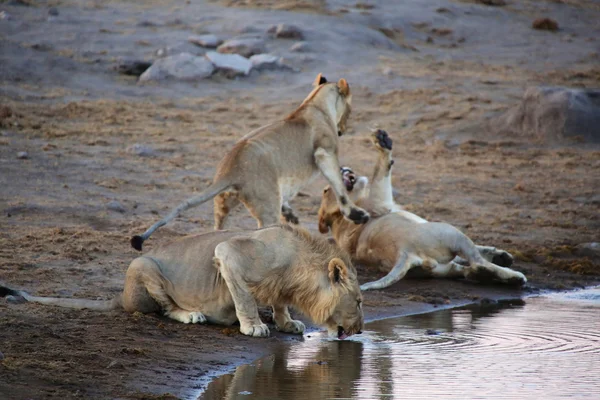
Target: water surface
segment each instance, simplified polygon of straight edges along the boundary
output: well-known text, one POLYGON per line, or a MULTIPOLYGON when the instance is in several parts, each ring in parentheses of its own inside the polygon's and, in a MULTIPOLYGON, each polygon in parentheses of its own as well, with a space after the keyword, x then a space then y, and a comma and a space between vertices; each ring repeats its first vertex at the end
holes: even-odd
POLYGON ((302 342, 282 345, 275 354, 237 368, 235 373, 222 376, 211 383, 200 398, 205 399, 378 399, 382 398, 413 399, 435 398, 444 399, 600 399, 600 288, 528 299, 526 303, 444 310, 432 313, 383 320, 367 324, 365 332, 345 341, 330 340, 319 334, 313 335, 302 342))

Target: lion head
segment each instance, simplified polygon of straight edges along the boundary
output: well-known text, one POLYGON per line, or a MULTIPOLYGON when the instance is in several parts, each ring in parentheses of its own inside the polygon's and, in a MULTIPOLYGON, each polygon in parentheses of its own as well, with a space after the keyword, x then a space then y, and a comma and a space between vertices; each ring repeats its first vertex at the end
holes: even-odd
POLYGON ((337 120, 338 136, 342 136, 347 130, 347 123, 351 113, 351 108, 352 94, 351 96, 349 85, 346 80, 342 78, 336 83, 328 82, 326 78, 319 72, 313 84, 315 87, 314 93, 321 88, 321 86, 327 87, 330 90, 335 90, 338 95, 335 105, 337 120))
POLYGON ((325 322, 327 329, 330 336, 335 336, 339 339, 344 339, 352 335, 361 333, 364 326, 364 319, 362 307, 362 296, 354 268, 350 268, 339 258, 334 258, 329 262, 328 269, 328 276, 333 303, 332 311, 325 322))

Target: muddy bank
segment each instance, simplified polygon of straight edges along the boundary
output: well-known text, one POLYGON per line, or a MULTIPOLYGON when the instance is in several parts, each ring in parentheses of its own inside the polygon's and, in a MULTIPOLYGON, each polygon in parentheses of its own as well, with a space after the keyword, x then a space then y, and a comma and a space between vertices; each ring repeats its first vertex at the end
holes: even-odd
MULTIPOLYGON (((375 156, 365 136, 372 125, 387 129, 394 141, 395 166, 393 183, 398 192, 397 201, 427 219, 452 223, 480 244, 504 248, 515 255, 515 268, 528 276, 529 286, 523 290, 461 281, 405 280, 381 292, 365 294, 367 318, 413 313, 490 298, 512 298, 543 290, 563 290, 595 284, 600 280, 600 256, 585 245, 600 241, 600 147, 575 143, 551 145, 526 137, 495 135, 485 127, 490 118, 511 108, 529 85, 552 85, 587 88, 598 87, 598 11, 590 1, 522 2, 493 8, 467 1, 405 2, 399 10, 377 1, 371 9, 343 6, 334 1, 307 8, 298 2, 286 2, 288 8, 272 11, 252 6, 257 2, 230 2, 233 7, 222 8, 223 2, 104 2, 68 0, 19 5, 32 2, 1 2, 0 42, 0 282, 38 294, 108 299, 119 292, 128 263, 138 254, 129 245, 129 236, 142 232, 177 203, 207 186, 222 155, 241 135, 291 112, 309 91, 316 73, 323 72, 330 80, 347 77, 354 97, 349 135, 341 138, 341 162, 366 175, 375 156), (159 49, 204 52, 187 41, 190 35, 213 33, 229 39, 242 33, 265 32, 275 23, 297 24, 305 35, 306 53, 290 52, 294 40, 265 38, 267 50, 287 58, 297 70, 257 72, 236 80, 217 75, 201 82, 167 82, 140 86, 134 77, 119 74, 113 67, 124 57, 153 61, 159 49), (558 32, 532 31, 531 21, 543 14, 559 21, 558 32)), ((201 387, 212 372, 268 354, 274 343, 296 339, 277 334, 265 341, 241 336, 235 327, 187 326, 156 316, 66 310, 0 301, 1 338, 0 396, 4 398, 149 398, 166 393, 183 397, 189 388, 201 387)), ((146 244, 147 248, 185 234, 212 229, 212 204, 205 204, 158 231, 146 244)), ((304 225, 316 232, 316 215, 324 182, 321 178, 291 203, 304 225)), ((231 226, 253 228, 256 222, 241 208, 231 213, 231 226)), ((381 277, 379 271, 360 268, 361 282, 381 277)))

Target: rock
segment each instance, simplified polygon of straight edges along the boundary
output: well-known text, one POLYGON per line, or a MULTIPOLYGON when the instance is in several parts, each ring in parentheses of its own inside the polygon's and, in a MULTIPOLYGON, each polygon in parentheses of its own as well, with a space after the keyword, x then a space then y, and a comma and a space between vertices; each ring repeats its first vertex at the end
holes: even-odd
POLYGON ((238 54, 221 54, 217 52, 211 51, 205 55, 208 60, 213 63, 217 70, 225 72, 229 76, 244 75, 248 75, 252 67, 252 62, 248 59, 238 54))
POLYGON ((126 208, 119 202, 115 200, 114 200, 112 201, 111 201, 106 204, 106 208, 109 210, 121 213, 125 213, 126 212, 126 208))
POLYGON ((138 76, 142 75, 152 64, 152 62, 145 61, 141 60, 122 60, 114 67, 119 73, 127 75, 138 76))
POLYGON ((55 7, 51 7, 50 9, 49 7, 48 14, 51 16, 58 16, 59 14, 59 12, 57 8, 55 7))
POLYGON ((282 24, 278 24, 273 26, 269 28, 267 32, 277 38, 288 39, 295 39, 302 40, 304 39, 304 35, 300 29, 297 26, 293 25, 282 24))
POLYGON ((106 368, 109 369, 124 369, 124 366, 122 362, 115 360, 114 360, 110 362, 106 368))
POLYGON ((438 334, 442 333, 434 329, 427 329, 425 332, 426 335, 440 335, 438 334))
POLYGON ((479 3, 490 6, 502 6, 506 5, 506 1, 504 0, 478 0, 479 3))
POLYGON ((296 42, 298 43, 294 43, 289 49, 290 51, 295 52, 305 52, 309 50, 309 48, 306 42, 296 42))
POLYGON ((531 87, 526 90, 520 103, 499 117, 490 121, 492 130, 500 134, 508 133, 513 135, 526 136, 552 141, 558 141, 570 138, 595 143, 600 143, 600 90, 588 89, 575 89, 555 87, 531 87))
POLYGON ((259 70, 268 69, 274 69, 281 68, 280 57, 270 54, 258 54, 249 58, 252 64, 253 69, 259 70))
POLYGON ((262 39, 254 38, 236 38, 226 41, 217 48, 217 52, 225 54, 238 54, 244 57, 248 58, 256 54, 264 53, 266 50, 264 42, 262 39))
POLYGON ((175 55, 166 57, 156 61, 140 76, 139 81, 141 82, 157 80, 164 80, 170 78, 182 80, 197 80, 206 78, 211 76, 214 71, 214 66, 207 58, 195 56, 189 53, 182 53, 175 55))
POLYGON ((1 351, 0 353, 0 361, 4 359, 5 358, 3 353, 1 351))
POLYGON ((22 151, 17 153, 17 158, 20 159, 28 159, 29 157, 28 153, 26 151, 22 151))
POLYGON ((532 28, 534 29, 541 30, 556 31, 560 28, 559 27, 558 23, 554 20, 549 18, 539 18, 535 20, 534 20, 532 24, 532 28))
POLYGON ((12 16, 8 13, 5 11, 0 11, 0 20, 12 20, 12 16))
POLYGON ((213 34, 205 34, 207 35, 191 36, 187 38, 189 42, 198 46, 209 48, 216 48, 223 43, 223 40, 219 38, 213 34))
POLYGON ((141 157, 151 157, 156 155, 156 153, 152 147, 141 144, 135 143, 137 144, 133 144, 126 149, 127 152, 141 157))
POLYGON ((395 74, 392 68, 390 67, 384 67, 382 71, 382 74, 385 76, 389 77, 393 77, 395 74))

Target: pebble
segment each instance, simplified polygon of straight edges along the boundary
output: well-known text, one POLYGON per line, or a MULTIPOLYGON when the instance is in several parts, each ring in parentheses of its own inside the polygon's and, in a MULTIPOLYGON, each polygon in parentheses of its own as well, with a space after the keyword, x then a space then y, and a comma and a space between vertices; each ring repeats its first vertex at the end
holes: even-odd
POLYGON ((126 150, 128 153, 136 155, 142 157, 151 157, 156 155, 155 151, 152 147, 137 143, 130 145, 126 150))
POLYGON ((226 41, 217 48, 217 52, 225 54, 238 54, 244 57, 248 58, 256 54, 264 53, 266 49, 264 41, 262 39, 252 38, 235 38, 226 41))
POLYGON ((51 16, 58 16, 59 14, 59 12, 57 8, 55 7, 51 7, 50 9, 49 7, 48 14, 51 16))
POLYGON ((249 58, 253 68, 257 70, 270 69, 275 69, 281 67, 280 61, 280 57, 270 54, 258 54, 249 58))
POLYGON ((28 152, 24 151, 22 151, 17 153, 17 158, 20 159, 28 159, 29 157, 28 152))
POLYGON ((302 42, 297 42, 292 45, 289 49, 290 51, 295 52, 305 52, 309 50, 308 44, 306 42, 300 41, 302 42))
POLYGON ((559 27, 558 23, 554 20, 549 18, 539 18, 535 20, 534 20, 532 24, 532 28, 534 29, 541 30, 556 31, 560 28, 559 27))
POLYGON ((214 65, 206 58, 193 55, 189 53, 182 53, 166 57, 156 60, 140 77, 139 82, 150 81, 158 81, 170 78, 189 81, 194 80, 198 80, 210 77, 214 71, 214 65))
POLYGON ((267 32, 268 33, 273 35, 277 38, 288 39, 296 39, 300 40, 304 39, 304 35, 302 31, 297 26, 284 24, 275 25, 269 28, 267 32))
POLYGON ((202 47, 211 48, 216 48, 223 43, 223 40, 219 38, 213 34, 207 34, 203 35, 195 36, 190 36, 187 40, 191 43, 202 47))
POLYGON ((211 51, 206 53, 206 57, 215 67, 219 71, 223 71, 233 76, 240 75, 248 75, 254 64, 248 59, 238 54, 223 54, 211 51))
POLYGON ((113 211, 120 213, 124 213, 126 212, 126 208, 119 202, 115 200, 112 200, 106 204, 107 209, 113 211))

